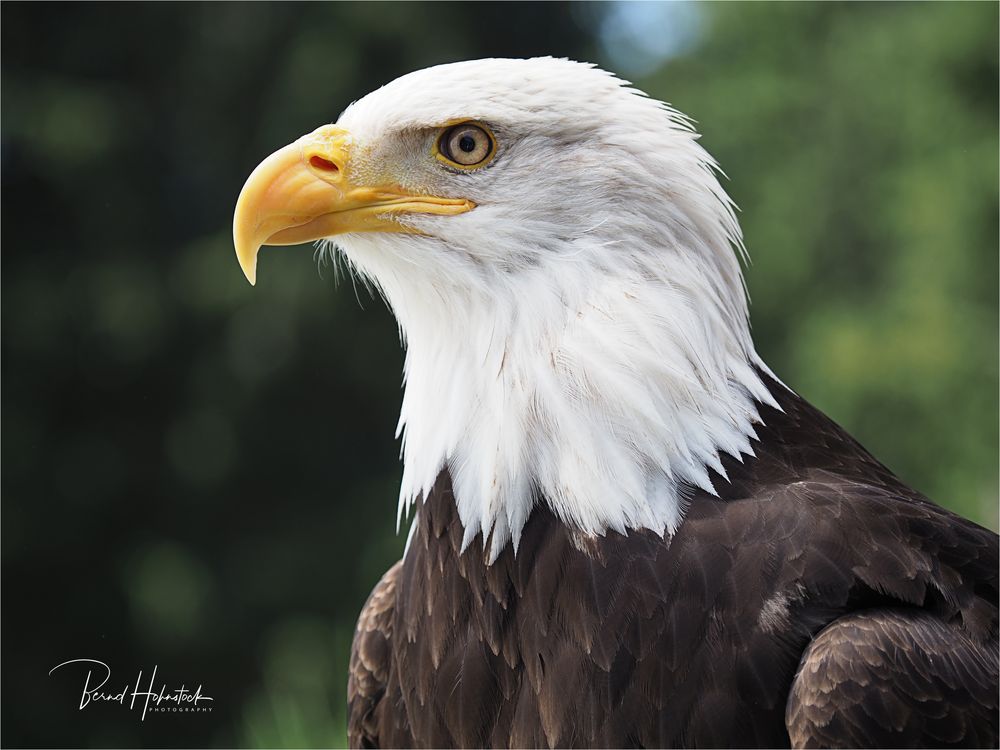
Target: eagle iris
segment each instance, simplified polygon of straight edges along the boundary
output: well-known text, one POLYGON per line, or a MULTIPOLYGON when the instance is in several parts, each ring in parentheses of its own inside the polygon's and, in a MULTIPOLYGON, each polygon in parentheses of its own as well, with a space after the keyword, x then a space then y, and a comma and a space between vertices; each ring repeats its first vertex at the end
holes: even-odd
POLYGON ((472 123, 462 123, 450 127, 444 130, 437 143, 437 150, 440 156, 449 164, 462 168, 468 168, 482 166, 492 157, 494 150, 494 140, 491 134, 482 126, 472 123))

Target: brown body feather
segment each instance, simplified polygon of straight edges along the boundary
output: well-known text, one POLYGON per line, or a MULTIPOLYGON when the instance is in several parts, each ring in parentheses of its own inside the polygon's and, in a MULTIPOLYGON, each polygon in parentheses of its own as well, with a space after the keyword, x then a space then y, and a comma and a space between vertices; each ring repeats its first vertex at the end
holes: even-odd
POLYGON ((720 498, 693 489, 684 522, 671 538, 643 530, 588 538, 569 529, 539 501, 524 530, 517 554, 508 546, 493 565, 486 566, 480 538, 461 554, 462 531, 446 471, 422 505, 408 554, 378 583, 359 619, 349 671, 349 741, 356 747, 586 747, 995 746, 997 742, 997 535, 935 505, 899 481, 838 426, 801 399, 775 384, 772 390, 784 411, 762 406, 754 457, 723 460, 729 479, 713 476, 720 498))

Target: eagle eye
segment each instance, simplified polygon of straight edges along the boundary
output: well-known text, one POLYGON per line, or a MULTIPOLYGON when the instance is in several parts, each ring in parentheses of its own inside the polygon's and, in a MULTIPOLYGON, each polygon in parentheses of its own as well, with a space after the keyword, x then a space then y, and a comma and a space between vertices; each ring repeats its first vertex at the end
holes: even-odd
POLYGON ((482 167, 495 155, 496 145, 494 136, 484 125, 470 122, 465 122, 445 128, 437 140, 435 151, 436 156, 450 166, 466 169, 482 167))

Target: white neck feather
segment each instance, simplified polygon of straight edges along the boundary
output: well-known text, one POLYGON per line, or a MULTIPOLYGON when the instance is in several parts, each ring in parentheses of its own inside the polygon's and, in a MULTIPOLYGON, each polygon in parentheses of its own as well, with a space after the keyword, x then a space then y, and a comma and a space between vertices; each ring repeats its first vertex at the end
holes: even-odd
MULTIPOLYGON (((750 441, 759 418, 755 402, 775 403, 754 368, 766 369, 752 348, 743 305, 718 292, 715 272, 704 267, 705 253, 684 251, 655 254, 645 261, 601 275, 562 259, 558 269, 541 265, 500 283, 496 277, 479 288, 447 283, 437 271, 407 263, 406 239, 391 243, 353 236, 344 248, 365 275, 377 281, 396 313, 406 344, 405 389, 398 430, 403 435, 403 470, 399 514, 429 492, 442 468, 449 469, 467 546, 480 531, 491 563, 509 540, 516 546, 534 504, 542 501, 567 524, 589 535, 638 528, 672 534, 683 519, 686 493, 692 485, 714 494, 709 468, 724 475, 719 453, 752 454, 750 441)), ((577 239, 585 256, 595 240, 577 239)))
POLYGON ((755 352, 749 332, 745 291, 738 256, 743 244, 733 208, 689 122, 667 106, 640 95, 605 73, 569 61, 491 61, 445 66, 409 76, 351 107, 341 120, 374 143, 393 142, 378 130, 393 112, 406 111, 411 119, 468 110, 451 96, 474 98, 506 148, 493 166, 468 175, 412 177, 413 187, 469 197, 478 208, 458 217, 411 217, 405 221, 424 234, 347 234, 336 239, 350 263, 382 292, 395 314, 406 344, 405 389, 399 424, 404 465, 399 514, 430 491, 441 469, 449 470, 467 545, 481 532, 491 562, 509 541, 515 548, 534 504, 544 503, 567 524, 586 535, 640 528, 671 534, 681 523, 691 486, 714 493, 709 470, 725 474, 719 454, 750 455, 758 402, 776 405, 758 373, 767 369, 755 352))

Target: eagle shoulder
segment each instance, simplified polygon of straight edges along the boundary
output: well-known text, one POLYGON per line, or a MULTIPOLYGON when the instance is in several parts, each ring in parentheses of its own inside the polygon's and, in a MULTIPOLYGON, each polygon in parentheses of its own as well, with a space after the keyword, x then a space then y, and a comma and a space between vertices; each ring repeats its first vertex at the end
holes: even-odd
POLYGON ((882 608, 859 612, 840 618, 821 631, 805 651, 791 689, 786 710, 786 727, 793 747, 996 747, 998 738, 998 656, 996 634, 980 637, 968 628, 945 622, 933 613, 911 608, 882 608))
POLYGON ((370 748, 379 747, 379 709, 386 690, 391 664, 391 652, 390 641, 392 634, 397 582, 403 561, 399 561, 386 572, 370 594, 359 616, 353 641, 349 666, 348 693, 348 733, 349 743, 352 748, 370 748))

